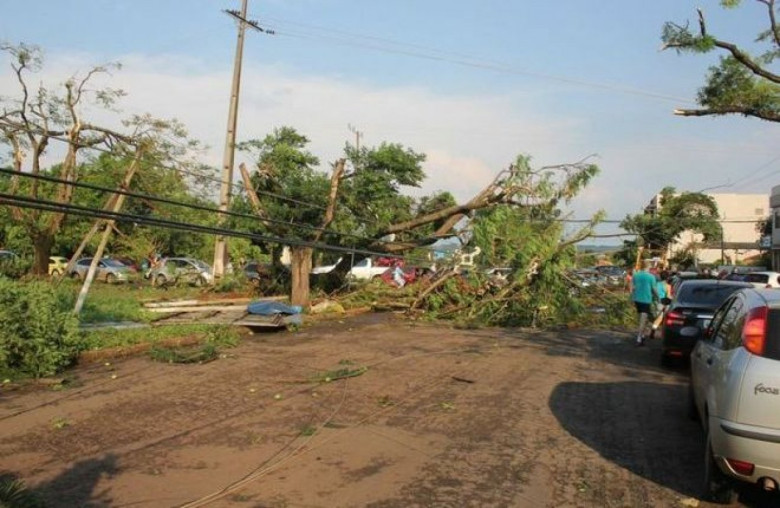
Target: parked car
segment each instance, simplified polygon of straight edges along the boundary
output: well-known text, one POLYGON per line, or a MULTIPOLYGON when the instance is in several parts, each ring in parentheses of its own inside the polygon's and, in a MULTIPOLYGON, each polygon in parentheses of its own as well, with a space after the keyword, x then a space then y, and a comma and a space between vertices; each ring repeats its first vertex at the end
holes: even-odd
MULTIPOLYGON (((98 263, 95 278, 108 283, 121 282, 125 282, 129 280, 130 271, 125 265, 115 259, 107 258, 101 258, 98 263)), ((66 275, 71 278, 83 280, 86 276, 93 259, 92 257, 78 259, 73 269, 66 275)))
POLYGON ((780 484, 780 291, 749 288, 733 293, 717 311, 702 340, 697 343, 691 358, 690 417, 699 418, 706 436, 705 469, 705 485, 707 497, 716 502, 728 503, 734 500, 737 482, 757 483, 765 489, 777 491, 780 484))
POLYGON ((16 259, 18 257, 17 254, 12 251, 8 250, 0 250, 0 261, 4 261, 16 259))
POLYGON ((183 257, 173 257, 162 259, 159 264, 150 271, 149 276, 155 286, 163 286, 176 283, 184 283, 199 286, 213 283, 214 279, 212 268, 204 262, 193 258, 183 257))
POLYGON ((759 272, 750 272, 743 275, 743 280, 752 284, 757 288, 780 288, 780 273, 772 271, 761 271, 759 272))
POLYGON ((65 257, 59 256, 49 256, 48 274, 51 276, 59 276, 64 274, 66 268, 69 260, 65 257))
POLYGON ((381 264, 371 258, 365 258, 354 265, 348 273, 348 276, 354 279, 363 280, 378 278, 391 267, 390 264, 381 263, 381 264))
POLYGON ((341 256, 334 264, 326 265, 316 266, 312 268, 311 273, 312 275, 316 275, 329 273, 333 271, 338 264, 342 261, 341 256))
POLYGON ((693 348, 713 316, 715 311, 731 294, 740 289, 753 287, 749 283, 736 281, 729 281, 710 279, 684 280, 678 287, 673 299, 666 309, 660 327, 662 342, 661 362, 665 365, 670 363, 673 358, 688 359, 693 348))

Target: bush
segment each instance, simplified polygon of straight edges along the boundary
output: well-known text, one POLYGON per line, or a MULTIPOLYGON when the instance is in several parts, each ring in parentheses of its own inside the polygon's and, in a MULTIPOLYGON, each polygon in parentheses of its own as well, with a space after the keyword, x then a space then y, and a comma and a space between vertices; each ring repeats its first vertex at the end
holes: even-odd
POLYGON ((23 284, 0 277, 0 371, 38 377, 54 374, 73 362, 77 354, 79 342, 78 319, 73 313, 73 297, 68 291, 56 289, 46 282, 30 282, 23 284))

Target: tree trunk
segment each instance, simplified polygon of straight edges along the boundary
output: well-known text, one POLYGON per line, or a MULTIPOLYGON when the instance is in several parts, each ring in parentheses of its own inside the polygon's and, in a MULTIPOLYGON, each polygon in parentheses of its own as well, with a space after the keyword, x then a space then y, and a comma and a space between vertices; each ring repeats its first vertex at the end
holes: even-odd
POLYGON ((310 286, 309 282, 312 263, 313 248, 309 247, 301 247, 297 246, 291 248, 292 259, 291 262, 292 287, 291 294, 291 301, 292 305, 299 305, 305 307, 309 306, 310 286))
POLYGON ((54 240, 53 236, 44 232, 36 235, 32 238, 33 242, 34 260, 32 270, 34 275, 39 276, 47 276, 48 272, 49 258, 54 240))

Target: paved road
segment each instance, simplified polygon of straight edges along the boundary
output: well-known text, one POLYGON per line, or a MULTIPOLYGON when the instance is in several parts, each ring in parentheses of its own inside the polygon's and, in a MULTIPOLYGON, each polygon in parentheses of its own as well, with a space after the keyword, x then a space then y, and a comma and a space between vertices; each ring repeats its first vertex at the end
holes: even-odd
MULTIPOLYGON (((72 373, 77 382, 64 390, 0 391, 0 471, 21 478, 53 506, 400 507, 463 506, 532 507, 663 507, 696 505, 702 469, 703 439, 697 425, 685 418, 686 371, 661 369, 657 343, 636 349, 628 333, 593 331, 456 330, 448 326, 410 323, 385 315, 318 324, 298 332, 252 336, 222 359, 203 365, 165 365, 140 357, 83 365, 72 373)), ((740 499, 741 506, 780 506, 747 490, 740 499)))

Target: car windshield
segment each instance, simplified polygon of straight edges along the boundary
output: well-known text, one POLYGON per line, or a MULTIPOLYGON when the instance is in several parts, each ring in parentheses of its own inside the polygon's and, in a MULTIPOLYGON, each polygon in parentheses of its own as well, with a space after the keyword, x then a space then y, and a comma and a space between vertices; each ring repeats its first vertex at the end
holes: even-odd
POLYGON ((192 261, 191 259, 192 264, 193 264, 200 269, 205 271, 209 271, 210 269, 209 265, 202 261, 193 259, 192 261))
POLYGON ((680 288, 677 297, 678 304, 683 305, 688 305, 705 306, 715 308, 719 306, 730 295, 734 292, 743 288, 743 286, 731 285, 709 284, 705 285, 695 284, 683 284, 680 288))
POLYGON ((112 259, 103 259, 101 260, 106 266, 114 268, 122 268, 126 266, 122 263, 116 260, 112 259))

